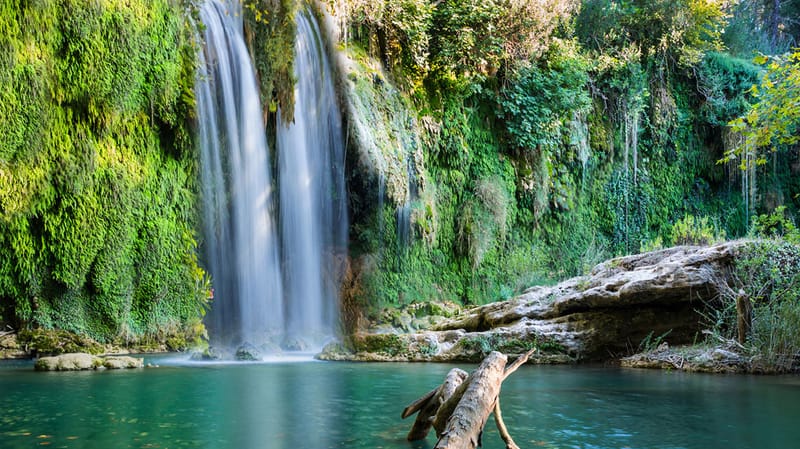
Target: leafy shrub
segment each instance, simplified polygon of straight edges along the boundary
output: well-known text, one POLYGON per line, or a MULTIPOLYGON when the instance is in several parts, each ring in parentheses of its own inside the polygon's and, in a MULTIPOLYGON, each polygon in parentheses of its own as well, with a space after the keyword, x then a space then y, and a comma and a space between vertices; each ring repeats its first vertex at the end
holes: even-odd
POLYGON ((620 48, 633 44, 641 49, 645 57, 651 57, 660 64, 666 63, 673 66, 686 67, 692 66, 700 60, 704 52, 721 48, 721 37, 726 23, 723 2, 715 0, 640 0, 621 2, 610 0, 589 0, 584 3, 577 24, 577 33, 583 43, 593 48, 604 49, 611 47, 620 48))
POLYGON ((752 87, 752 94, 758 101, 744 115, 730 122, 732 129, 743 134, 745 139, 744 144, 727 152, 725 156, 726 161, 737 158, 745 159, 745 152, 757 152, 757 162, 762 164, 767 162, 763 150, 774 151, 791 147, 800 141, 800 110, 797 106, 797 92, 800 87, 800 50, 786 56, 769 57, 762 55, 755 58, 755 62, 767 67, 760 84, 752 87))
POLYGON ((704 100, 700 112, 706 122, 714 125, 723 126, 749 109, 753 100, 750 91, 751 87, 758 82, 760 74, 759 68, 748 61, 718 52, 708 52, 698 66, 697 71, 698 90, 704 100))
POLYGON ((673 226, 671 234, 671 238, 674 245, 711 245, 725 239, 725 235, 724 231, 717 231, 709 222, 708 217, 703 217, 697 218, 692 215, 686 215, 685 217, 677 221, 673 226))
POLYGON ((570 120, 575 112, 587 111, 590 104, 587 87, 588 79, 588 64, 577 52, 574 43, 566 41, 554 46, 549 57, 540 63, 520 69, 511 79, 508 86, 500 93, 498 114, 505 126, 511 146, 525 153, 553 149, 562 143, 566 122, 570 120))
POLYGON ((791 218, 786 216, 786 206, 779 206, 771 214, 763 214, 755 218, 751 233, 761 237, 770 238, 782 238, 793 244, 800 245, 800 229, 797 228, 794 222, 791 218))
MULTIPOLYGON (((800 335, 797 331, 800 326, 800 246, 781 240, 764 240, 748 244, 737 257, 733 275, 735 287, 741 290, 752 301, 753 309, 751 334, 748 338, 746 348, 764 361, 767 370, 786 371, 794 369, 800 361, 800 335)), ((727 331, 728 335, 736 331, 735 314, 727 314, 731 318, 716 327, 722 332, 727 331)), ((728 297, 729 304, 733 301, 728 297)))

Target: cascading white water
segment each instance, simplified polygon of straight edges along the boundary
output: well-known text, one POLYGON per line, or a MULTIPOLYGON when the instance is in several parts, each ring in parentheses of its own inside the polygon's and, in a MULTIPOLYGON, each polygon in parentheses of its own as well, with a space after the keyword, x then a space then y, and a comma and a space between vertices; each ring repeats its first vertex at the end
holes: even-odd
POLYGON ((200 68, 196 91, 200 133, 204 239, 203 244, 206 267, 211 274, 215 295, 208 321, 213 345, 232 346, 247 342, 258 344, 279 338, 284 328, 282 280, 279 265, 278 238, 273 219, 272 186, 267 145, 258 90, 253 67, 241 33, 241 17, 227 5, 215 0, 207 0, 201 7, 200 15, 204 26, 205 49, 200 56, 200 68))
POLYGON ((306 10, 298 12, 295 70, 296 78, 294 122, 288 126, 283 125, 279 111, 277 131, 280 199, 280 239, 275 225, 269 155, 255 75, 243 37, 241 19, 235 6, 215 0, 207 0, 201 8, 201 18, 205 27, 205 43, 196 90, 200 132, 205 264, 212 277, 215 295, 208 321, 213 345, 220 347, 236 347, 247 342, 255 353, 279 343, 286 349, 316 349, 335 333, 338 305, 339 281, 346 248, 347 217, 344 178, 344 150, 341 117, 336 101, 332 72, 319 28, 312 14, 306 10))
POLYGON ((318 346, 334 334, 338 307, 339 281, 341 266, 346 249, 347 218, 344 179, 344 142, 340 112, 337 104, 332 70, 317 21, 309 10, 303 9, 296 14, 297 26, 295 69, 296 75, 294 121, 285 126, 279 110, 277 128, 277 141, 279 176, 281 240, 285 292, 288 299, 286 305, 286 328, 290 346, 304 345, 318 346))

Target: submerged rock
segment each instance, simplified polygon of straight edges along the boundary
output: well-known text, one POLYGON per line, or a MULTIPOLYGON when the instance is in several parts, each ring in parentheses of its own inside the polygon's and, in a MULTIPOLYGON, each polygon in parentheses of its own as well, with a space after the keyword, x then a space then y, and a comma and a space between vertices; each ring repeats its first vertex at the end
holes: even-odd
POLYGON ((691 342, 701 329, 701 310, 717 296, 726 271, 734 260, 735 253, 748 242, 736 241, 709 247, 682 246, 649 253, 618 258, 597 265, 588 276, 577 277, 549 287, 534 287, 512 299, 469 309, 451 318, 442 320, 429 330, 412 333, 382 334, 362 334, 353 336, 347 350, 331 346, 318 357, 325 359, 419 361, 479 361, 493 350, 511 354, 521 354, 534 346, 541 350, 530 358, 533 363, 562 363, 575 361, 615 359, 628 352, 648 336, 668 334, 670 342, 674 344, 691 342))
POLYGON ((290 351, 307 351, 310 347, 308 343, 302 339, 298 338, 286 338, 281 344, 279 349, 290 351))
POLYGON ((224 357, 213 347, 208 347, 204 349, 192 352, 190 359, 194 361, 209 361, 220 360, 224 357))
POLYGON ((37 360, 34 367, 38 371, 73 371, 103 369, 113 369, 142 368, 144 365, 144 359, 124 356, 118 356, 100 357, 85 353, 70 353, 49 357, 43 357, 37 360))

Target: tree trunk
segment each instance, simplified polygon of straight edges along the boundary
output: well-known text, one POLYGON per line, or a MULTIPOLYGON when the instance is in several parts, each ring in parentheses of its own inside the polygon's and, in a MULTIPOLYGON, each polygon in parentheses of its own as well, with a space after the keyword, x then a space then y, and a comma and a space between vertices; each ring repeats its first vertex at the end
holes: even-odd
POLYGON ((415 441, 424 439, 429 432, 437 412, 442 403, 448 400, 457 388, 468 376, 466 372, 458 368, 454 368, 447 375, 442 385, 430 392, 407 407, 402 414, 403 419, 418 411, 420 411, 407 437, 407 441, 415 441))
POLYGON ((473 449, 480 445, 482 431, 499 395, 502 381, 504 377, 504 370, 507 360, 506 356, 498 352, 492 352, 472 375, 469 383, 464 382, 467 386, 461 398, 447 422, 446 427, 434 449, 473 449))
POLYGON ((499 401, 499 395, 502 382, 528 360, 536 349, 532 349, 507 366, 507 357, 499 352, 491 352, 471 375, 459 369, 454 369, 449 372, 442 384, 415 401, 404 409, 401 415, 403 419, 415 413, 419 413, 407 437, 409 442, 424 439, 433 425, 439 439, 434 449, 473 449, 481 445, 482 432, 490 414, 494 411, 497 425, 506 444, 507 449, 519 449, 514 443, 503 422, 499 401))
POLYGON ((740 289, 736 299, 737 322, 738 332, 738 343, 744 345, 750 332, 752 324, 752 304, 748 296, 740 289))
POLYGON ((770 0, 771 6, 768 20, 768 24, 770 43, 772 50, 777 50, 780 39, 781 7, 781 0, 770 0))

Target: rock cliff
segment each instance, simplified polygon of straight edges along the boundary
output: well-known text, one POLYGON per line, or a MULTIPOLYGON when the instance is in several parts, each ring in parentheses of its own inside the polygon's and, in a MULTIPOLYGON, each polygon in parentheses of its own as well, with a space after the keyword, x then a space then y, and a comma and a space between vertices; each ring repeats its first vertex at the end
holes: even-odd
POLYGON ((682 246, 653 252, 613 259, 596 266, 589 275, 570 279, 554 286, 531 288, 515 298, 466 310, 454 317, 440 321, 430 329, 413 333, 364 333, 354 336, 349 347, 339 345, 329 346, 319 357, 323 359, 332 360, 429 361, 477 361, 493 350, 518 355, 535 346, 541 350, 530 359, 536 363, 561 363, 615 359, 633 352, 649 337, 665 335, 672 344, 691 342, 702 329, 702 312, 710 306, 717 297, 737 252, 747 241, 732 241, 709 247, 682 246))

